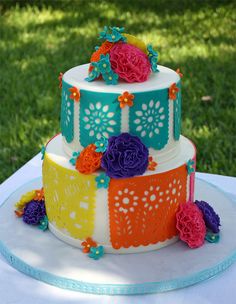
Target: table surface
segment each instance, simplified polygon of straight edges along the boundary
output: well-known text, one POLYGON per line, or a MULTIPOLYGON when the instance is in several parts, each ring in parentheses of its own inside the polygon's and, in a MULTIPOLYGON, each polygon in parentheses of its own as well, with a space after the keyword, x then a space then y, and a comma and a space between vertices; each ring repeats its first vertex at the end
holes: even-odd
MULTIPOLYGON (((39 304, 84 303, 100 303, 104 304, 109 303, 113 304, 118 303, 126 304, 131 303, 157 303, 194 304, 225 303, 230 304, 236 303, 236 290, 235 286, 236 278, 236 263, 224 272, 212 279, 186 288, 159 294, 142 295, 132 296, 106 296, 85 294, 57 288, 31 278, 19 272, 6 263, 4 259, 0 255, 0 303, 4 304, 8 304, 12 303, 17 304, 39 304)), ((38 154, 27 163, 4 182, 0 186, 0 205, 9 195, 14 190, 34 178, 41 176, 41 167, 42 163, 40 154, 38 154)), ((205 180, 217 186, 225 192, 235 199, 236 195, 236 178, 209 174, 197 173, 197 177, 205 180)))

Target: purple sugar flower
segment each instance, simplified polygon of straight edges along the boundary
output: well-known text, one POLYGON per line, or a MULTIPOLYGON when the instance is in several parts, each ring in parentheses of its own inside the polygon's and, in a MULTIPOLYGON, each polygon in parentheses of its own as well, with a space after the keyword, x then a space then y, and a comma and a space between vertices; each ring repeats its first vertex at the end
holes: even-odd
POLYGON ((107 149, 103 155, 101 163, 101 167, 105 170, 108 176, 114 178, 121 178, 132 177, 136 175, 142 175, 146 171, 148 164, 148 149, 141 141, 137 136, 133 136, 128 133, 123 133, 118 136, 113 136, 109 138, 108 145, 107 149))
POLYGON ((201 211, 202 212, 206 227, 212 231, 214 233, 219 233, 220 219, 219 215, 217 214, 216 213, 214 210, 207 202, 203 201, 197 201, 196 199, 195 203, 201 211))
POLYGON ((25 206, 24 210, 23 221, 28 224, 32 225, 36 225, 39 224, 46 214, 44 201, 40 201, 32 200, 25 206))

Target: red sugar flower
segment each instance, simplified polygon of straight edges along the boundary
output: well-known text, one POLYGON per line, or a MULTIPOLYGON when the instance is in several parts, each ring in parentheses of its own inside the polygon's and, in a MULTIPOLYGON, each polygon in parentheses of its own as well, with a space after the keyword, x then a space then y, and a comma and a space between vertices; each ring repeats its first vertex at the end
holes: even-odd
POLYGON ((179 232, 179 236, 181 240, 187 243, 190 248, 195 248, 199 247, 203 245, 206 233, 206 228, 202 213, 199 209, 196 204, 189 202, 183 204, 182 205, 181 203, 178 211, 176 214, 176 218, 177 222, 176 227, 177 228, 179 232))
POLYGON ((87 237, 89 238, 85 238, 87 239, 80 244, 84 247, 82 251, 84 252, 82 253, 88 253, 90 252, 90 248, 93 247, 97 247, 97 243, 94 241, 93 240, 91 237, 87 237))
POLYGON ((155 170, 157 165, 158 165, 154 160, 153 162, 153 157, 149 156, 151 157, 148 157, 148 170, 154 171, 155 170))
POLYGON ((179 90, 179 89, 176 85, 176 83, 174 83, 170 86, 169 91, 169 99, 175 100, 177 98, 176 95, 176 94, 179 90))
POLYGON ((179 67, 176 71, 176 72, 180 77, 181 79, 183 76, 182 72, 181 74, 179 67))
POLYGON ((73 88, 69 88, 69 90, 71 93, 69 97, 71 99, 75 100, 77 103, 80 99, 80 90, 75 87, 71 87, 73 88))
POLYGON ((124 108, 126 105, 130 107, 134 105, 133 104, 134 95, 129 93, 128 91, 125 91, 122 95, 118 96, 118 100, 120 103, 120 108, 124 108))
POLYGON ((59 82, 59 87, 61 90, 62 86, 62 82, 63 74, 61 71, 58 78, 59 82))

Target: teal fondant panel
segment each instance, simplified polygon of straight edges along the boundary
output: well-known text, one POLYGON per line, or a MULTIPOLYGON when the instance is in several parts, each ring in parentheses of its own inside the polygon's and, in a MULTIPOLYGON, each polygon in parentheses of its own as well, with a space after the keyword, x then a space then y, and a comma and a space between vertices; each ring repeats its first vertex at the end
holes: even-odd
POLYGON ((80 115, 79 119, 80 123, 80 144, 84 147, 94 142, 102 137, 108 138, 114 135, 119 135, 121 132, 121 110, 117 98, 119 94, 103 93, 97 92, 81 91, 80 106, 80 115))
POLYGON ((168 93, 168 89, 162 89, 164 90, 153 91, 141 93, 135 93, 134 104, 130 109, 129 114, 129 129, 131 134, 138 136, 147 147, 157 149, 161 149, 167 144, 169 136, 169 110, 168 93))
POLYGON ((74 100, 73 100, 69 98, 70 94, 69 88, 73 87, 72 86, 63 81, 62 88, 62 92, 61 111, 61 132, 62 134, 65 138, 68 143, 72 142, 72 141, 74 137, 74 100))
POLYGON ((174 113, 174 121, 173 125, 174 129, 173 131, 174 137, 175 140, 179 140, 181 132, 181 99, 182 101, 181 92, 181 88, 180 81, 177 85, 178 88, 180 89, 178 93, 177 92, 177 96, 176 100, 173 101, 174 105, 173 109, 174 113))

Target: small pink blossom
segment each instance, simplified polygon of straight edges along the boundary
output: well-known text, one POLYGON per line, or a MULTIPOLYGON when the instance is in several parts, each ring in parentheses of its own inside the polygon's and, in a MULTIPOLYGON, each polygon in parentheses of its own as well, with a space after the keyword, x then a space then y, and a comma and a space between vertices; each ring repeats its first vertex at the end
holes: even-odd
POLYGON ((181 240, 187 243, 190 248, 196 248, 202 246, 204 242, 204 240, 206 233, 206 228, 202 213, 196 205, 196 204, 189 202, 180 205, 179 210, 176 214, 177 223, 176 226, 180 233, 180 236, 179 234, 181 240))

